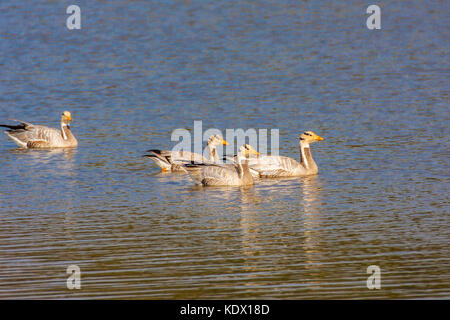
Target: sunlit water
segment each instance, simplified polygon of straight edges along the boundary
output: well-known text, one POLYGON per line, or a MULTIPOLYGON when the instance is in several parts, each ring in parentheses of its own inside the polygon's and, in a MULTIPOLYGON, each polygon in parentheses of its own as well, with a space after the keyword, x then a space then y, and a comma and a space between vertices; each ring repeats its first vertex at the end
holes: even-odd
POLYGON ((58 1, 0 2, 0 123, 14 118, 57 127, 62 110, 73 112, 73 130, 80 144, 77 150, 44 151, 19 150, 3 133, 0 138, 0 298, 137 298, 141 299, 252 298, 450 298, 449 211, 448 13, 449 1, 390 1, 382 7, 382 30, 372 31, 366 28, 366 2, 360 1, 185 1, 78 1, 82 11, 82 29, 70 31, 65 27, 67 3, 58 1), (320 170, 318 177, 263 180, 248 188, 198 188, 185 174, 162 174, 150 160, 140 157, 149 148, 171 148, 170 133, 177 128, 193 128, 194 120, 203 120, 203 128, 280 129, 280 154, 299 158, 297 137, 303 130, 312 130, 326 139, 310 147, 320 170), (66 289, 66 268, 74 263, 81 268, 81 290, 66 289), (378 265, 381 270, 381 290, 369 290, 366 285, 368 265, 378 265))

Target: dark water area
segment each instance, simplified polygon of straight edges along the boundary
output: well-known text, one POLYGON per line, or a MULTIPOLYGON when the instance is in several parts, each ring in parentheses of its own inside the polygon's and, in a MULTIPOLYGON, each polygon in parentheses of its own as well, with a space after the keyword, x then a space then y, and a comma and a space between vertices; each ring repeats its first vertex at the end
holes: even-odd
POLYGON ((280 299, 450 298, 449 143, 449 1, 391 1, 381 4, 381 30, 367 30, 366 1, 80 1, 82 30, 67 30, 67 1, 0 2, 0 124, 13 118, 58 128, 61 111, 72 111, 72 129, 80 144, 76 150, 20 150, 1 132, 0 143, 0 298, 229 299, 275 298, 280 299), (320 171, 316 177, 258 180, 253 187, 197 188, 186 174, 164 174, 148 159, 141 157, 148 148, 172 148, 171 132, 178 128, 192 129, 195 121, 202 121, 203 128, 279 129, 279 154, 299 159, 297 134, 310 129, 326 139, 310 147, 320 171), (68 290, 66 268, 75 264, 81 268, 81 290, 68 290), (381 268, 381 290, 368 290, 366 268, 372 264, 381 268))

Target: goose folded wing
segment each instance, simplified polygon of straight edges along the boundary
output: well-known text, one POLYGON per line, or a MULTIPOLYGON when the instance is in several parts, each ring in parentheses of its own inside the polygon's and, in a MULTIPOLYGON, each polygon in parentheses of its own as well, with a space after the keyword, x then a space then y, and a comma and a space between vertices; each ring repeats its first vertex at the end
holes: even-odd
POLYGON ((280 156, 265 156, 258 158, 251 158, 249 161, 249 166, 251 170, 258 171, 261 176, 282 176, 297 169, 300 164, 294 159, 288 157, 280 156))

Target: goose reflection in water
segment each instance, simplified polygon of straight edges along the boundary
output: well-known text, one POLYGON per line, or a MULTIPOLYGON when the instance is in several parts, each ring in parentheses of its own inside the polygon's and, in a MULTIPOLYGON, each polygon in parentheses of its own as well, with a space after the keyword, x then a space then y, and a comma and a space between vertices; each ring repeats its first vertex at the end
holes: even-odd
POLYGON ((263 231, 260 226, 263 220, 256 213, 255 207, 259 207, 264 202, 257 190, 255 188, 247 187, 240 187, 240 198, 241 202, 240 207, 240 227, 242 234, 242 248, 243 254, 247 257, 253 256, 259 250, 263 248, 261 242, 261 236, 263 231))
POLYGON ((280 282, 279 286, 304 286, 311 287, 317 285, 316 279, 321 268, 317 269, 317 263, 323 255, 324 250, 321 240, 322 236, 320 232, 320 216, 322 208, 322 199, 321 195, 322 185, 321 179, 315 176, 301 178, 265 179, 259 183, 260 188, 252 188, 248 190, 240 190, 240 216, 241 241, 242 245, 241 250, 245 261, 244 268, 248 275, 245 285, 249 287, 250 292, 252 287, 261 285, 261 274, 267 273, 267 285, 273 286, 269 276, 274 272, 281 272, 286 274, 286 282, 280 282), (296 267, 300 268, 308 274, 308 280, 288 279, 296 267), (268 201, 272 204, 271 210, 279 206, 280 210, 267 212, 264 208, 268 201), (286 206, 292 206, 292 211, 286 211, 286 206), (264 256, 265 263, 260 263, 261 256, 264 256), (299 239, 294 242, 285 239, 299 239), (286 201, 276 201, 283 197, 286 201), (285 191, 280 193, 280 188, 285 191))
POLYGON ((322 185, 320 177, 316 176, 312 176, 303 178, 301 186, 302 196, 302 200, 301 200, 304 217, 303 222, 303 243, 305 263, 305 268, 308 273, 308 287, 315 288, 319 286, 323 283, 322 278, 322 268, 320 262, 325 260, 325 254, 326 248, 324 247, 321 222, 322 200, 322 185))
POLYGON ((24 165, 29 165, 38 167, 37 171, 44 171, 53 175, 64 176, 75 175, 75 156, 79 149, 71 148, 56 148, 54 149, 15 149, 11 152, 19 157, 16 160, 24 165))

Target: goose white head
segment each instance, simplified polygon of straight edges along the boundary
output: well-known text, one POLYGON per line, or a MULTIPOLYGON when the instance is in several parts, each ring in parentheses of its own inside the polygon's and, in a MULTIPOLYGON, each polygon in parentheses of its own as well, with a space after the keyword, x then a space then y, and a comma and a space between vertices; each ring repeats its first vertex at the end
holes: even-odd
POLYGON ((217 135, 213 135, 208 139, 207 144, 209 146, 227 145, 229 145, 230 144, 226 141, 220 136, 216 134, 217 135))
POLYGON ((61 119, 61 123, 65 125, 69 125, 72 119, 71 114, 69 111, 64 111, 62 114, 61 119))
POLYGON ((311 131, 306 131, 299 136, 300 142, 305 142, 309 144, 318 141, 323 141, 324 139, 313 132, 311 131))
POLYGON ((246 145, 241 146, 239 150, 238 157, 243 158, 248 158, 252 155, 256 155, 258 156, 260 155, 253 147, 248 144, 244 144, 246 145))

